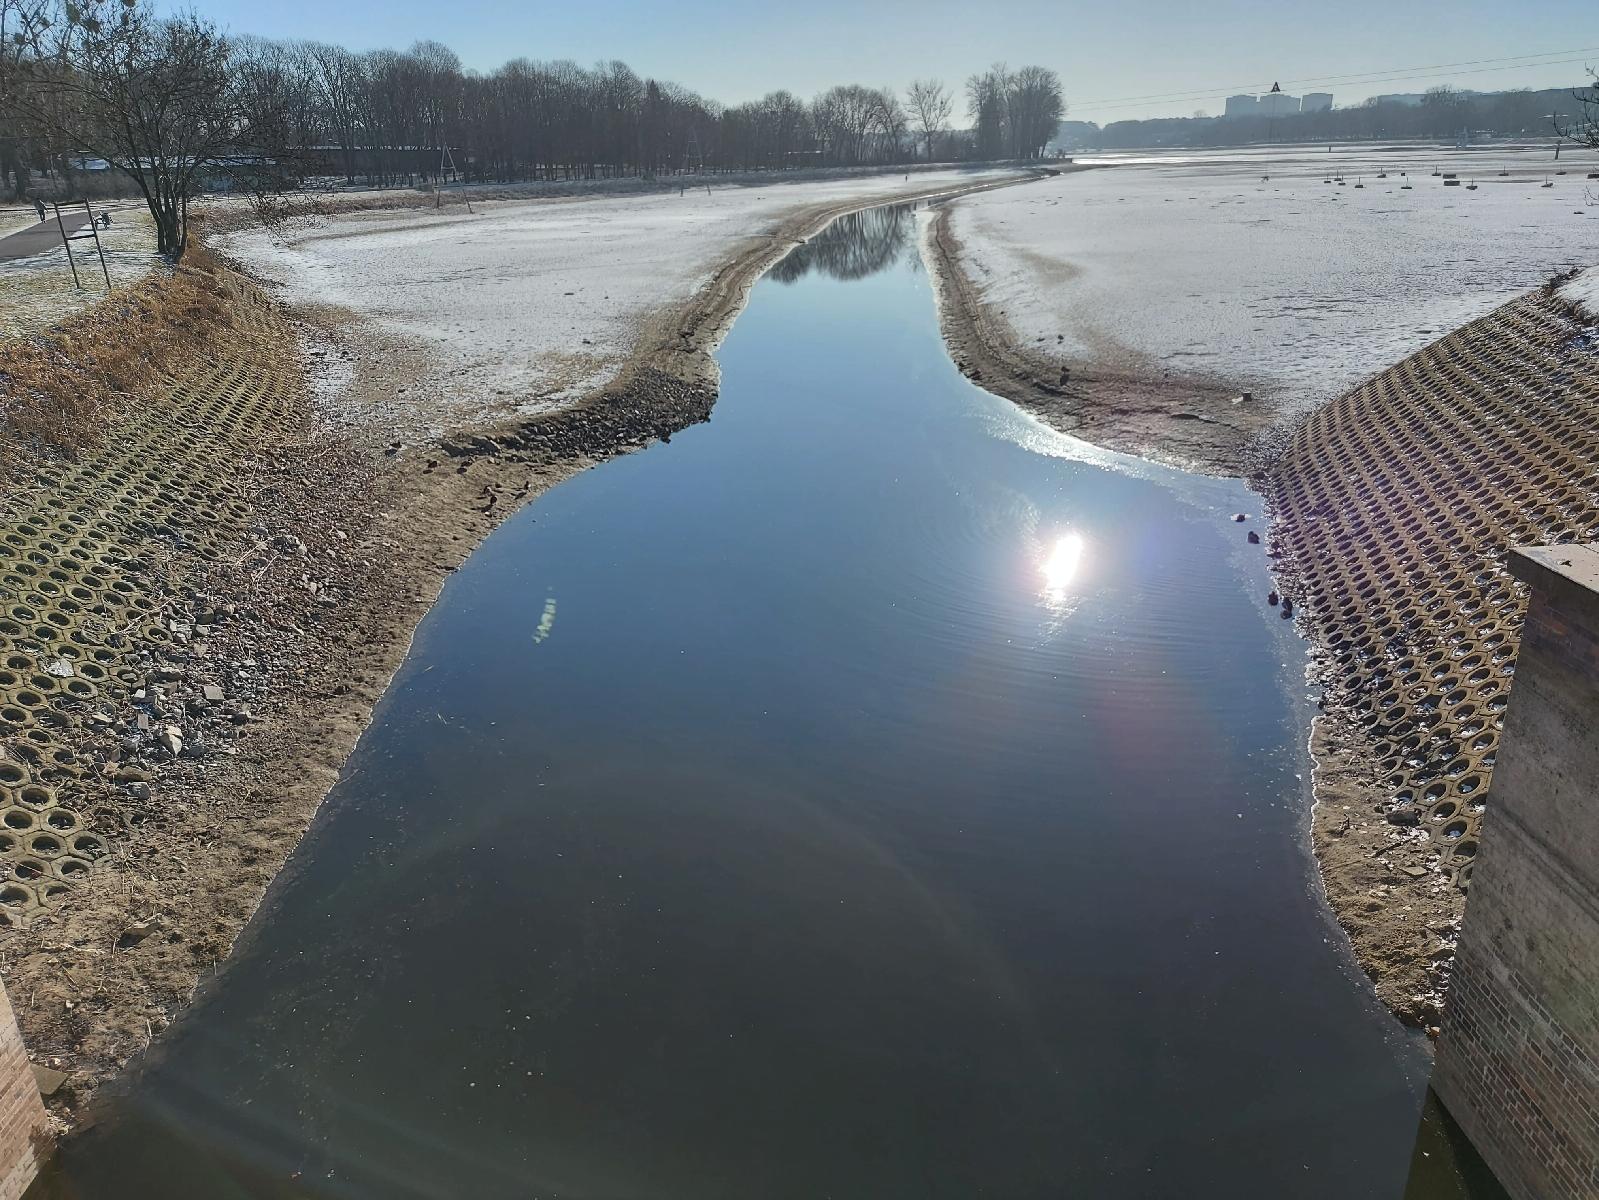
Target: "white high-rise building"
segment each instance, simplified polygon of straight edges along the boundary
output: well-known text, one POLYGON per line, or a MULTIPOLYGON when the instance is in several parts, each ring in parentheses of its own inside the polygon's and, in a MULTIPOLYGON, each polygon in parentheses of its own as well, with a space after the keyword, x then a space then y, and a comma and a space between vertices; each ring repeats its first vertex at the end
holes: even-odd
POLYGON ((1224 116, 1229 117, 1261 116, 1276 117, 1289 115, 1301 112, 1318 112, 1331 110, 1333 103, 1332 93, 1309 93, 1302 98, 1284 93, 1278 88, 1270 92, 1257 95, 1241 94, 1227 97, 1225 101, 1224 116))
POLYGON ((1259 96, 1259 112, 1263 115, 1274 117, 1297 113, 1300 109, 1300 98, 1280 92, 1271 92, 1259 96))

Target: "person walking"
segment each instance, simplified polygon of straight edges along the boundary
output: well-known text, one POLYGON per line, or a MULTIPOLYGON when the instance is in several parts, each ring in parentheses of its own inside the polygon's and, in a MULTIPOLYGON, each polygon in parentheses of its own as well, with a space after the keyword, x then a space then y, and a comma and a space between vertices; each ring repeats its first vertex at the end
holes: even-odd
POLYGON ((38 216, 38 220, 42 223, 46 220, 46 208, 41 198, 35 197, 33 203, 38 216))

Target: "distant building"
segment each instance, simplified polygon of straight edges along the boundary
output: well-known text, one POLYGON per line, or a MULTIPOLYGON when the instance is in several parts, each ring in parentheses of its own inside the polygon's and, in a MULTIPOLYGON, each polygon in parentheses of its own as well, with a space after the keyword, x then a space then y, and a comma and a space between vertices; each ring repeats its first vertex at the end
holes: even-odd
POLYGON ((1286 116, 1300 111, 1300 98, 1277 91, 1260 95, 1258 102, 1258 110, 1261 115, 1272 117, 1286 116))
POLYGON ((1250 116, 1280 117, 1301 112, 1315 112, 1328 111, 1332 108, 1333 96, 1329 93, 1311 93, 1302 98, 1286 94, 1276 87, 1271 92, 1255 95, 1237 95, 1228 97, 1225 102, 1224 116, 1231 118, 1250 116))

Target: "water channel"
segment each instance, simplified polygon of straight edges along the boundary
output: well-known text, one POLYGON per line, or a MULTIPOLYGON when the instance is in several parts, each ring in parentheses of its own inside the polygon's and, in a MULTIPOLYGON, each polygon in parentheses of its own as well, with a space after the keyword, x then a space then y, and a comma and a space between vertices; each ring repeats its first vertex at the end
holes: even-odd
POLYGON ((964 380, 946 357, 916 246, 918 213, 890 207, 841 221, 772 270, 720 351, 722 396, 709 423, 574 478, 514 517, 452 578, 330 799, 235 956, 113 1113, 71 1147, 33 1194, 54 1197, 567 1197, 585 1200, 1045 1197, 1464 1197, 1450 1141, 1421 1116, 1428 1056, 1377 1007, 1318 898, 1305 838, 1303 648, 1271 607, 1266 558, 1230 516, 1259 508, 1244 487, 1104 453, 1051 431, 964 380))

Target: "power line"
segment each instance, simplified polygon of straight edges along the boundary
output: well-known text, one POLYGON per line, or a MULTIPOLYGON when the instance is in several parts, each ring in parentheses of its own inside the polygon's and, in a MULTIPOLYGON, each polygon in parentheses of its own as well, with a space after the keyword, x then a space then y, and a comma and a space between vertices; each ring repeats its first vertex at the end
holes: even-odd
MULTIPOLYGON (((1395 69, 1387 72, 1368 72, 1337 76, 1321 76, 1286 80, 1288 86, 1314 85, 1331 86, 1339 85, 1350 86, 1438 77, 1427 73, 1469 67, 1478 68, 1465 73, 1471 74, 1549 66, 1567 65, 1586 61, 1578 57, 1536 62, 1526 60, 1549 59, 1554 55, 1599 52, 1597 46, 1502 57, 1395 69), (1485 66, 1497 63, 1506 64, 1502 66, 1485 66)), ((1271 85, 1263 83, 1199 88, 1175 92, 1090 101, 1071 105, 1074 111, 1140 103, 1174 102, 1248 92, 1263 92, 1271 85)))

